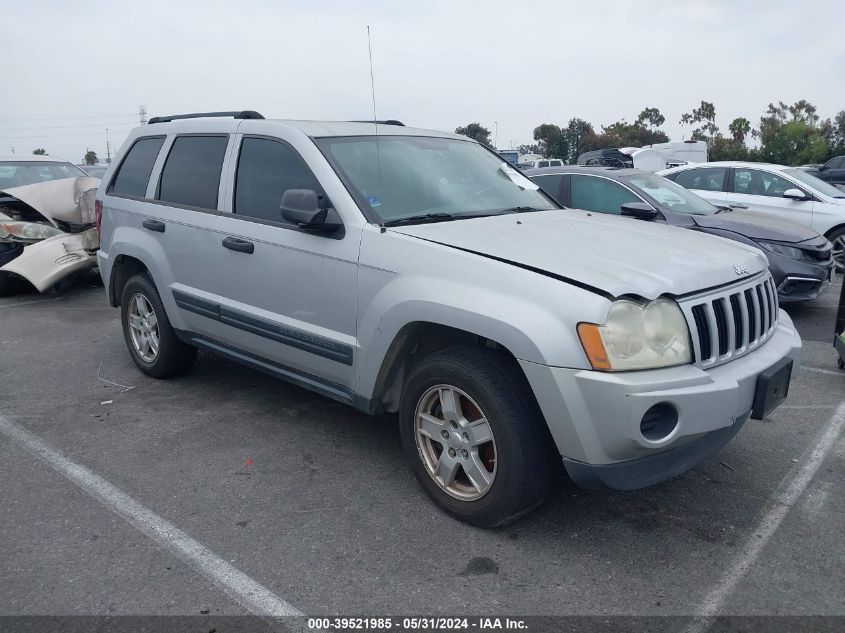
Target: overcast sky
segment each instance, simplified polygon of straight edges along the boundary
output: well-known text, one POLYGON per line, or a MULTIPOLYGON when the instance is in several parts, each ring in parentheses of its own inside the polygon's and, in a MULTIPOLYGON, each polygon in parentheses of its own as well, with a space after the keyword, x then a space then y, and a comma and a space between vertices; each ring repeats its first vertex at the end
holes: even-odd
POLYGON ((563 125, 575 115, 597 127, 625 118, 631 121, 646 106, 658 107, 667 119, 664 130, 676 141, 686 133, 677 120, 703 99, 714 102, 723 132, 735 116, 745 116, 756 126, 769 101, 810 100, 824 119, 845 108, 845 3, 840 0, 799 2, 771 0, 690 2, 657 0, 580 2, 519 0, 493 1, 258 0, 185 2, 94 0, 72 3, 61 0, 3 3, 4 68, 0 106, 0 155, 27 155, 37 146, 78 163, 87 147, 105 158, 107 126, 114 149, 138 120, 138 105, 145 105, 149 115, 253 108, 269 118, 360 119, 372 116, 366 25, 371 26, 378 117, 399 119, 413 126, 447 130, 476 120, 498 132, 499 148, 530 142, 533 128, 544 121, 563 125))

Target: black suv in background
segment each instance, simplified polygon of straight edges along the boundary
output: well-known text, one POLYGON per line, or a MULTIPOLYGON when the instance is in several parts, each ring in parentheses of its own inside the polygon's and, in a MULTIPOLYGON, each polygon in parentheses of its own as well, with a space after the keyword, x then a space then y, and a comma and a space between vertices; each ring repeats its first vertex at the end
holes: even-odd
POLYGON ((841 188, 845 186, 845 154, 831 159, 821 166, 813 170, 807 170, 807 172, 820 179, 841 188))
POLYGON ((831 243, 812 229, 771 216, 763 216, 715 206, 674 182, 650 172, 629 168, 568 166, 561 168, 534 169, 523 172, 563 206, 602 213, 620 214, 644 220, 668 224, 719 236, 755 246, 765 253, 777 288, 780 303, 813 300, 828 287, 834 265, 831 243))

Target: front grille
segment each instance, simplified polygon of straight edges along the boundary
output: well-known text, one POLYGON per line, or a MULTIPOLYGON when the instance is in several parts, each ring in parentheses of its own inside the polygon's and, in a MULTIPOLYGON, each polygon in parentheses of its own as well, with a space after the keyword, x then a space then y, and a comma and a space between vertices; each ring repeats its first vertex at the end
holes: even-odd
POLYGON ((769 275, 764 278, 760 278, 713 293, 689 299, 680 303, 690 328, 696 364, 701 367, 710 367, 722 364, 747 353, 759 346, 770 337, 777 324, 778 316, 777 292, 769 275))

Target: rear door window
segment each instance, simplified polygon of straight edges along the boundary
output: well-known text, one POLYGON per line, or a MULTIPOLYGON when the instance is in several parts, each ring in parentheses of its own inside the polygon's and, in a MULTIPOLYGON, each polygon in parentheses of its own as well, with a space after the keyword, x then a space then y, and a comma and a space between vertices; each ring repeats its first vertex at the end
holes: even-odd
POLYGON ((603 213, 621 214, 621 206, 626 203, 641 202, 640 198, 626 188, 613 181, 604 178, 572 174, 570 185, 570 207, 603 213))
POLYGON ((702 190, 707 191, 723 191, 727 169, 723 167, 719 168, 701 168, 686 170, 678 173, 675 179, 676 183, 688 189, 702 190))
POLYGON ((109 188, 109 193, 141 197, 145 196, 152 169, 165 139, 164 136, 139 138, 129 150, 109 188))
POLYGON ((796 189, 797 187, 789 181, 772 173, 754 169, 735 168, 734 173, 734 190, 736 194, 757 195, 772 197, 783 197, 783 193, 789 189, 796 189))
POLYGON ((169 153, 160 178, 157 199, 162 201, 185 206, 213 210, 217 208, 219 187, 223 162, 228 142, 228 135, 220 136, 181 136, 176 138, 169 153))
POLYGON ((245 137, 242 142, 237 168, 233 211, 237 215, 278 222, 284 222, 281 216, 280 207, 282 196, 289 189, 310 189, 322 194, 321 188, 316 178, 296 151, 285 142, 262 138, 245 137))

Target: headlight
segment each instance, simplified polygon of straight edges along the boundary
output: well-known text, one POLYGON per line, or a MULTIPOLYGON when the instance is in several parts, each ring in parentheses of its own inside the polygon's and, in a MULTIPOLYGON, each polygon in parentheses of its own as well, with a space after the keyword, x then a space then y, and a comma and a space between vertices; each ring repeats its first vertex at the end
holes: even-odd
POLYGON ((812 261, 812 259, 806 252, 801 249, 783 244, 759 241, 758 244, 768 251, 777 254, 785 256, 794 259, 804 261, 812 261))
POLYGON ((33 242, 43 240, 63 233, 62 231, 52 226, 32 222, 12 221, 0 221, 0 239, 10 237, 15 241, 33 242))
POLYGON ((691 357, 689 329, 680 307, 673 300, 659 299, 645 305, 628 300, 617 300, 610 309, 605 325, 582 323, 578 325, 578 334, 592 366, 596 370, 611 371, 647 369, 691 363, 691 357))

